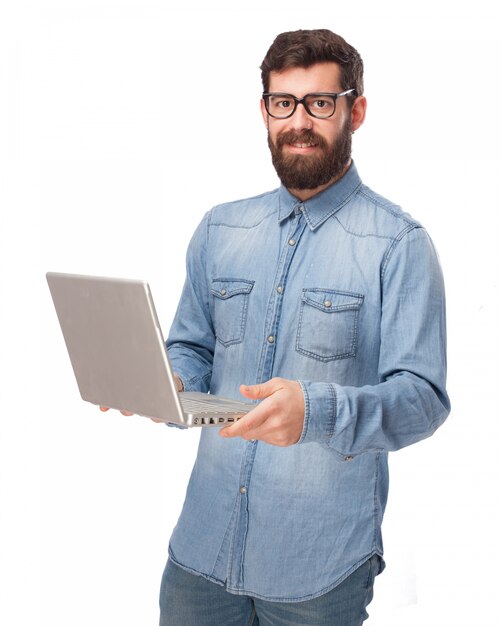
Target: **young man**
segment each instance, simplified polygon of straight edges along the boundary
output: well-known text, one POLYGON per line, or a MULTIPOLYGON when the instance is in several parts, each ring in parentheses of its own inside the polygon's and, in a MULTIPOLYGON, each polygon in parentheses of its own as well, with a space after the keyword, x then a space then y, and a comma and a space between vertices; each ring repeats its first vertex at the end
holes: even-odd
POLYGON ((222 205, 207 213, 194 235, 187 256, 187 278, 167 344, 170 358, 183 388, 260 401, 251 413, 227 428, 204 428, 183 511, 173 535, 161 589, 161 626, 307 625, 357 626, 364 622, 375 576, 383 569, 381 527, 388 489, 387 453, 431 435, 450 412, 445 386, 445 318, 443 280, 433 245, 423 227, 397 206, 365 187, 351 159, 351 138, 364 122, 363 65, 357 50, 328 30, 286 32, 277 37, 261 65, 264 91, 261 106, 273 162, 282 183, 280 189, 252 198, 222 205))

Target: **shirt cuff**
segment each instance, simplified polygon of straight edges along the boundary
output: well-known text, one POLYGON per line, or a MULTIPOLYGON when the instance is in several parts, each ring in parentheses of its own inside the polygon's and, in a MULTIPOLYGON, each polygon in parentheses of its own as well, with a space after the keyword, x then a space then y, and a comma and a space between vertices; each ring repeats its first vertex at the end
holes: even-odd
POLYGON ((303 392, 305 403, 305 414, 303 430, 300 438, 298 444, 313 442, 322 443, 329 443, 334 434, 337 414, 337 399, 335 387, 329 383, 324 383, 303 381, 299 381, 303 392))

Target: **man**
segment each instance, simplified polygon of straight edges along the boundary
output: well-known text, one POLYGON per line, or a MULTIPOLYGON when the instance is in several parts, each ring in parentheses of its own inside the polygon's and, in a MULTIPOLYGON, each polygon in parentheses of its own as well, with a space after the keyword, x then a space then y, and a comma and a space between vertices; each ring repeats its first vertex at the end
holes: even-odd
POLYGON ((204 429, 181 517, 173 534, 161 589, 161 626, 306 625, 355 626, 366 620, 374 578, 383 569, 381 527, 388 489, 387 453, 431 435, 447 416, 450 406, 445 389, 445 319, 443 281, 434 248, 425 230, 405 212, 363 185, 351 157, 351 137, 364 123, 363 66, 357 50, 328 30, 287 32, 276 37, 261 66, 264 92, 261 107, 274 166, 283 185, 273 192, 216 207, 206 215, 192 238, 187 257, 187 278, 167 344, 181 388, 260 401, 253 411, 227 428, 204 429))

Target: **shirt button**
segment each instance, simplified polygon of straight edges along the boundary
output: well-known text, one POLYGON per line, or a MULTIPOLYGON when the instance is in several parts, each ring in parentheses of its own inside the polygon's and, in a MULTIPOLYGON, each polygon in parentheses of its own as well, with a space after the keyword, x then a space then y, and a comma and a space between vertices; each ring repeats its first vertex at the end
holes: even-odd
POLYGON ((345 461, 352 461, 353 459, 354 458, 350 455, 346 456, 344 458, 345 461))
POLYGON ((221 296, 225 296, 227 292, 226 289, 225 290, 224 288, 220 290, 220 294, 221 296))
POLYGON ((275 337, 272 335, 270 335, 267 340, 269 342, 267 343, 273 344, 275 340, 275 337))
POLYGON ((245 495, 247 490, 245 486, 241 486, 239 490, 240 494, 244 495, 244 493, 245 495))
POLYGON ((282 294, 283 290, 283 287, 282 286, 278 286, 277 288, 277 292, 280 294, 282 294))
POLYGON ((332 306, 332 302, 330 300, 326 300, 324 303, 324 306, 328 308, 330 308, 332 306))
POLYGON ((290 239, 288 242, 288 243, 290 246, 294 246, 296 244, 296 240, 294 239, 290 239))

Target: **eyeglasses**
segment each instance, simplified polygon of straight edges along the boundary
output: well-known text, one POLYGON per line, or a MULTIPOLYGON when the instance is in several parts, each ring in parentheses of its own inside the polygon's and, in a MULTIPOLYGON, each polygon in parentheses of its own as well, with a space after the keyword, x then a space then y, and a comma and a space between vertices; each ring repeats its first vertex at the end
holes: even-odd
POLYGON ((300 99, 291 94, 285 93, 266 92, 262 94, 266 109, 269 115, 274 118, 283 119, 291 117, 296 111, 298 104, 302 104, 309 115, 316 118, 325 119, 334 115, 336 108, 336 102, 337 98, 357 92, 353 88, 342 92, 336 93, 311 93, 306 95, 300 99))

